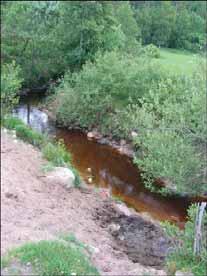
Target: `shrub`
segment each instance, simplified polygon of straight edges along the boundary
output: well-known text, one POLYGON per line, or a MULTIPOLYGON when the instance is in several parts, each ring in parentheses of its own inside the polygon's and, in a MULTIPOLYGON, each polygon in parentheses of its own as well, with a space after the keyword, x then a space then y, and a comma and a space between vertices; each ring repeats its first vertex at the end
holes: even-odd
POLYGON ((86 64, 80 73, 69 74, 64 77, 61 84, 56 91, 56 95, 63 95, 61 101, 58 106, 56 112, 58 122, 65 126, 87 128, 100 127, 109 120, 109 117, 116 113, 116 109, 125 107, 129 101, 130 97, 135 103, 146 94, 147 94, 153 82, 158 82, 161 78, 165 76, 164 72, 147 59, 134 57, 129 55, 124 55, 119 52, 111 52, 103 55, 97 55, 95 62, 86 64))
POLYGON ((1 75, 1 115, 3 115, 8 112, 12 110, 13 106, 17 104, 19 99, 18 96, 18 92, 21 87, 22 80, 20 77, 20 67, 16 66, 15 62, 13 62, 9 64, 3 64, 1 70, 2 68, 1 75))
POLYGON ((133 124, 138 131, 139 136, 134 139, 134 145, 139 149, 136 153, 135 162, 144 172, 145 182, 148 187, 152 188, 152 183, 154 178, 162 178, 170 185, 164 190, 169 192, 173 186, 177 192, 183 193, 200 194, 206 191, 207 187, 207 183, 205 175, 205 148, 207 129, 207 123, 205 115, 205 78, 202 77, 203 71, 198 73, 193 77, 186 78, 180 77, 169 78, 160 82, 154 86, 145 98, 140 101, 141 106, 134 105, 129 113, 134 114, 133 124))
POLYGON ((152 44, 148 44, 150 45, 145 46, 143 50, 144 54, 151 58, 160 58, 161 56, 160 51, 158 47, 152 44))
POLYGON ((134 161, 138 166, 141 169, 145 171, 144 175, 145 183, 148 188, 152 188, 153 178, 159 178, 165 180, 168 184, 166 190, 162 189, 163 192, 170 192, 174 190, 179 193, 199 194, 205 192, 205 184, 197 177, 197 173, 201 170, 201 165, 202 163, 199 157, 192 145, 174 131, 158 129, 146 131, 138 136, 135 140, 137 145, 141 147, 141 157, 140 155, 140 151, 137 152, 134 161))
POLYGON ((206 253, 207 239, 204 232, 207 225, 207 215, 205 212, 202 227, 202 231, 204 234, 202 237, 202 248, 200 258, 195 257, 193 253, 193 246, 194 236, 195 222, 196 212, 197 210, 196 205, 191 205, 188 211, 188 221, 186 222, 185 229, 181 230, 177 227, 168 223, 163 223, 164 228, 168 235, 176 241, 175 244, 174 249, 170 251, 167 257, 167 266, 170 273, 173 267, 174 273, 176 269, 177 270, 188 271, 192 271, 193 275, 197 276, 206 275, 207 259, 207 251, 206 253))

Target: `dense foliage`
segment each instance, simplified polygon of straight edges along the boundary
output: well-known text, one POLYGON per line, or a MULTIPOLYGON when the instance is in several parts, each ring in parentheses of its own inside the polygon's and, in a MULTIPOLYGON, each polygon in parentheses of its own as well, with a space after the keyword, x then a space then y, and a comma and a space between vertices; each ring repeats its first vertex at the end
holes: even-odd
POLYGON ((136 8, 136 17, 137 23, 141 31, 141 37, 144 44, 148 44, 152 43, 158 46, 164 47, 175 48, 180 48, 197 51, 202 49, 206 47, 206 1, 141 1, 144 2, 140 4, 138 3, 134 5, 136 8))
POLYGON ((161 80, 161 76, 165 74, 156 68, 153 63, 149 62, 144 58, 136 58, 132 56, 116 52, 109 52, 103 55, 98 55, 94 63, 88 62, 79 73, 67 74, 61 84, 56 90, 56 94, 63 93, 60 105, 57 111, 57 117, 60 122, 66 126, 70 125, 91 128, 97 125, 103 125, 114 113, 118 106, 123 106, 128 102, 130 98, 136 101, 148 92, 153 82, 155 81, 161 80))
POLYGON ((55 78, 63 73, 69 68, 74 71, 78 69, 88 60, 93 60, 95 53, 100 50, 102 51, 111 50, 116 48, 123 49, 133 47, 134 51, 138 46, 138 41, 136 40, 138 27, 134 18, 132 10, 128 2, 120 2, 118 6, 114 2, 94 1, 84 1, 84 5, 81 1, 71 1, 70 3, 66 1, 6 1, 2 7, 2 58, 4 62, 9 62, 13 59, 21 66, 26 86, 39 86, 45 83, 51 78, 55 78))
POLYGON ((20 76, 20 70, 19 66, 16 66, 15 62, 13 62, 9 64, 3 64, 1 70, 1 115, 2 115, 9 112, 18 102, 18 93, 22 83, 22 80, 20 76))
POLYGON ((135 163, 146 172, 145 176, 149 185, 152 177, 160 177, 168 182, 171 189, 174 184, 177 192, 198 193, 204 193, 207 189, 207 184, 205 168, 206 160, 205 152, 207 132, 207 120, 205 114, 206 89, 205 78, 205 71, 200 71, 192 78, 186 78, 178 77, 174 80, 170 79, 160 82, 158 86, 152 88, 147 99, 143 99, 142 104, 142 109, 135 107, 137 111, 135 120, 139 134, 134 143, 140 147, 135 159, 135 163))

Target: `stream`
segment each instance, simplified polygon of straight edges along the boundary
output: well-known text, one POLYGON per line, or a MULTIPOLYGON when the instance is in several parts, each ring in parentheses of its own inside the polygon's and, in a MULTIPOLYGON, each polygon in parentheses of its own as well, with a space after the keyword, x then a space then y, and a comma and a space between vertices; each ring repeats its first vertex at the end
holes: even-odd
POLYGON ((121 154, 110 146, 101 144, 94 140, 88 139, 86 134, 79 131, 71 131, 55 127, 54 123, 50 121, 47 114, 38 109, 38 105, 41 101, 42 96, 37 94, 31 94, 28 96, 22 97, 18 106, 13 112, 13 114, 21 119, 33 128, 43 133, 45 132, 54 136, 59 139, 63 139, 66 147, 71 153, 73 166, 78 170, 80 175, 88 185, 93 185, 100 187, 107 188, 112 195, 121 199, 129 206, 134 208, 139 212, 146 213, 155 219, 162 221, 167 220, 176 223, 181 229, 184 225, 186 220, 186 211, 190 203, 190 200, 184 197, 169 196, 165 197, 151 192, 144 187, 139 171, 130 158, 121 154))

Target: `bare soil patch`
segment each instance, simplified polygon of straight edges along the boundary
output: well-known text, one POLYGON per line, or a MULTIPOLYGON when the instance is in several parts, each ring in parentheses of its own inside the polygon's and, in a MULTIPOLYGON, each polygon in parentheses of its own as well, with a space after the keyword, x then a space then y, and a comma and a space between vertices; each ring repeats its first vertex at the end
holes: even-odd
POLYGON ((137 214, 125 214, 119 211, 115 205, 110 201, 104 201, 102 208, 99 207, 96 211, 96 217, 99 221, 101 226, 108 229, 111 233, 118 248, 128 256, 131 261, 140 263, 144 265, 149 265, 158 268, 163 268, 165 264, 165 258, 172 245, 172 241, 166 236, 162 228, 156 223, 137 214))

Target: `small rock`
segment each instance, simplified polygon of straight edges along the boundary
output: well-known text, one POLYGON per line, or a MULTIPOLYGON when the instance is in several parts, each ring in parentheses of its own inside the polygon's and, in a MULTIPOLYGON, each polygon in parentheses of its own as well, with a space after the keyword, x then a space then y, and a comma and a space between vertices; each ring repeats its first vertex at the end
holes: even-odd
POLYGON ((132 211, 130 211, 130 210, 126 205, 122 204, 115 204, 114 206, 116 211, 119 213, 121 213, 125 215, 125 216, 129 216, 132 215, 132 211))
POLYGON ((93 130, 93 131, 87 133, 87 137, 90 138, 101 139, 102 137, 102 136, 97 130, 93 130))
POLYGON ((132 138, 134 138, 138 136, 138 133, 134 131, 132 131, 131 134, 132 138))
POLYGON ((75 176, 73 172, 68 168, 60 167, 56 167, 51 171, 46 173, 46 174, 43 179, 45 182, 53 184, 60 184, 67 188, 75 187, 74 186, 75 176))
POLYGON ((87 135, 88 138, 93 138, 94 136, 93 132, 88 132, 87 135))
POLYGON ((107 138, 103 138, 99 140, 99 143, 102 144, 110 144, 107 138))
POLYGON ((112 234, 113 234, 117 233, 120 228, 120 225, 119 224, 111 223, 108 227, 109 232, 112 234))
POLYGON ((95 247, 91 245, 89 245, 89 250, 91 253, 95 253, 96 254, 100 252, 99 248, 95 247))
POLYGON ((126 140, 122 139, 121 138, 120 145, 123 146, 126 144, 126 140))
POLYGON ((194 276, 194 274, 190 271, 176 271, 175 276, 194 276))
POLYGON ((119 240, 123 241, 125 238, 122 234, 120 237, 119 235, 119 240))

